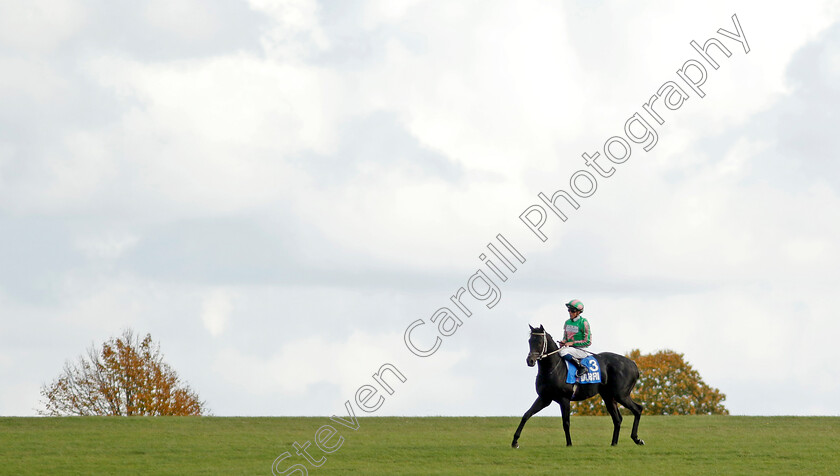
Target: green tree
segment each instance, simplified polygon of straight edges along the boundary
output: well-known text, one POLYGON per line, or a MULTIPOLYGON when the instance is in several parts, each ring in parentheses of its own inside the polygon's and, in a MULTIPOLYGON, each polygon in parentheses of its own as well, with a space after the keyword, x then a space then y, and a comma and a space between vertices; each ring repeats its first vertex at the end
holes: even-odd
POLYGON ((113 415, 118 416, 151 415, 201 415, 207 412, 205 404, 187 384, 181 381, 176 372, 164 361, 159 345, 155 344, 148 333, 142 340, 129 329, 118 338, 111 338, 99 348, 92 347, 75 361, 66 362, 62 373, 51 384, 41 386, 44 408, 38 413, 51 416, 74 415, 113 415))
MULTIPOLYGON (((670 350, 662 350, 655 353, 642 355, 638 349, 634 349, 625 355, 636 363, 640 371, 640 377, 632 394, 633 399, 644 406, 644 413, 648 415, 671 415, 730 414, 723 404, 726 396, 718 390, 707 385, 700 376, 699 372, 684 360, 684 355, 670 350)), ((606 409, 599 398, 593 398, 585 401, 572 403, 572 408, 578 415, 607 415, 606 409)), ((625 408, 620 407, 625 414, 625 408)))

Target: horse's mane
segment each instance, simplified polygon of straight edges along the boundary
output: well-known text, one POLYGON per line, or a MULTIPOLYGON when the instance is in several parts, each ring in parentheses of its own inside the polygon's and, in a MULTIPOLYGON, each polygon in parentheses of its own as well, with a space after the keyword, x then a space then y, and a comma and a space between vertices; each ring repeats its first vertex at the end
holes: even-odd
POLYGON ((547 336, 550 336, 549 332, 544 328, 544 325, 540 324, 540 326, 535 328, 530 326, 528 327, 531 327, 531 333, 538 331, 543 333, 547 336))

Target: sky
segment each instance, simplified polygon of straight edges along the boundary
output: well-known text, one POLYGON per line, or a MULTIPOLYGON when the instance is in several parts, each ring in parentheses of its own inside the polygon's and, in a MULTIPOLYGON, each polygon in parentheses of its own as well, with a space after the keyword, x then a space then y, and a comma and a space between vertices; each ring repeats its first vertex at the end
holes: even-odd
MULTIPOLYGON (((571 298, 584 302, 596 352, 679 351, 709 385, 726 394, 725 407, 737 415, 840 415, 840 371, 835 364, 840 282, 840 140, 836 126, 840 101, 840 2, 481 2, 256 0, 127 2, 35 0, 0 2, 0 395, 0 415, 37 415, 40 387, 57 377, 65 363, 127 328, 153 335, 170 363, 218 416, 345 415, 360 388, 377 388, 382 404, 369 415, 522 415, 533 400, 536 369, 525 366, 529 323, 559 336, 571 298), (578 209, 558 198, 564 222, 541 200, 560 190, 572 195, 578 209), (390 394, 373 377, 387 363, 406 379, 389 374, 390 394), (489 243, 506 256, 515 273, 490 252, 489 243), (716 69, 696 50, 713 37, 708 53, 716 69), (496 236, 500 235, 521 255, 518 261, 496 236), (455 294, 470 315, 456 308, 455 294)), ((560 415, 557 405, 542 414, 560 415)))

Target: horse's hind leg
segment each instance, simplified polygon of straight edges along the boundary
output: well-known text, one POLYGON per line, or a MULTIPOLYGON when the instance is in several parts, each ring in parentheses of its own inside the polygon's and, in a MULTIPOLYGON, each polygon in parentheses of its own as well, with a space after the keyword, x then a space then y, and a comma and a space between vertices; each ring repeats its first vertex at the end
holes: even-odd
POLYGON ((630 410, 634 416, 634 420, 630 438, 638 445, 645 445, 644 441, 638 438, 638 428, 643 407, 632 399, 629 395, 617 397, 618 402, 630 410))
POLYGON ((551 399, 538 396, 535 401, 529 409, 523 416, 519 425, 514 435, 511 445, 514 449, 519 447, 518 442, 522 429, 529 418, 543 409, 551 403, 551 399))
POLYGON ((602 396, 603 400, 607 410, 613 421, 614 429, 611 444, 613 446, 617 445, 620 431, 620 429, 623 418, 619 410, 615 399, 609 396, 602 396))

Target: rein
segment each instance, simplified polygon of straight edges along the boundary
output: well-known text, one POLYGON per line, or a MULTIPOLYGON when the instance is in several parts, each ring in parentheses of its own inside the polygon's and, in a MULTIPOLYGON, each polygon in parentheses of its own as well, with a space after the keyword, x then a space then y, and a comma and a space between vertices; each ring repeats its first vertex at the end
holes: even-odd
POLYGON ((531 335, 543 336, 543 347, 541 352, 539 356, 536 360, 538 361, 555 353, 558 353, 561 349, 561 347, 551 352, 546 353, 547 347, 547 339, 544 332, 542 333, 536 333, 532 332, 531 335))

